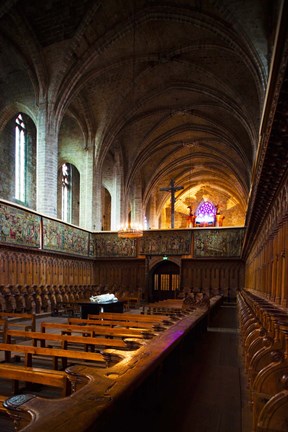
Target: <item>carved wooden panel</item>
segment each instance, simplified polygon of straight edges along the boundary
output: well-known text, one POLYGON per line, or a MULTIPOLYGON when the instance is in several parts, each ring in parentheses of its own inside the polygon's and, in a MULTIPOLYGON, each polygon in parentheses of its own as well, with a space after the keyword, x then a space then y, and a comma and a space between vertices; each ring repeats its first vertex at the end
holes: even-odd
POLYGON ((129 290, 134 290, 140 287, 144 289, 145 287, 145 264, 144 260, 122 261, 107 261, 103 261, 95 262, 95 284, 105 285, 108 287, 115 285, 125 287, 129 290))
POLYGON ((23 285, 59 285, 80 284, 78 285, 92 284, 94 280, 93 273, 93 262, 86 260, 76 259, 59 256, 52 256, 38 252, 11 251, 10 249, 3 248, 0 252, 0 276, 1 284, 5 285, 9 284, 14 285, 18 284, 23 285))
POLYGON ((268 298, 283 306, 287 307, 288 299, 287 272, 287 268, 288 228, 288 180, 287 177, 273 204, 269 212, 261 230, 256 237, 248 257, 247 257, 245 286, 248 289, 258 292, 258 294, 268 298))
POLYGON ((203 291, 210 295, 215 295, 222 294, 226 297, 236 297, 236 290, 239 290, 243 288, 244 274, 244 264, 241 260, 223 261, 216 262, 212 260, 201 262, 197 260, 183 260, 182 279, 182 286, 185 288, 189 288, 195 291, 203 291))

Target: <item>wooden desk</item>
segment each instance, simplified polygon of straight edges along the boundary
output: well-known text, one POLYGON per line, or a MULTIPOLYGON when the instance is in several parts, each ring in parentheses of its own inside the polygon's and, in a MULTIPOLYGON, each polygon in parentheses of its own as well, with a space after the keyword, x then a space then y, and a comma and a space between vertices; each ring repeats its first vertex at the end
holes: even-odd
POLYGON ((83 319, 87 319, 89 314, 98 314, 102 312, 123 313, 124 306, 124 302, 119 301, 115 302, 107 303, 100 303, 92 302, 89 300, 84 300, 84 299, 77 302, 80 306, 81 310, 81 318, 83 319))

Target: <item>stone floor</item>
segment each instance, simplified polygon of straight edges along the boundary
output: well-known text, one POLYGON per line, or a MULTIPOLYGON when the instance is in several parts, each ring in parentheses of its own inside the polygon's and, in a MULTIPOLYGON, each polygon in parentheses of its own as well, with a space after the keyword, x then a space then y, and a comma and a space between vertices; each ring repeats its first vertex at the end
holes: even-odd
MULTIPOLYGON (((180 360, 175 369, 164 372, 157 390, 151 388, 151 392, 146 388, 140 399, 132 401, 128 413, 121 418, 121 423, 125 425, 125 432, 212 432, 251 432, 251 417, 248 404, 246 383, 242 368, 241 355, 239 351, 237 312, 235 303, 224 303, 210 321, 207 333, 201 335, 180 360)), ((9 432, 10 428, 5 429, 5 424, 0 422, 0 431, 9 432)), ((37 319, 37 329, 43 319, 48 321, 47 317, 37 319)), ((63 318, 50 317, 49 320, 63 320, 63 318)))

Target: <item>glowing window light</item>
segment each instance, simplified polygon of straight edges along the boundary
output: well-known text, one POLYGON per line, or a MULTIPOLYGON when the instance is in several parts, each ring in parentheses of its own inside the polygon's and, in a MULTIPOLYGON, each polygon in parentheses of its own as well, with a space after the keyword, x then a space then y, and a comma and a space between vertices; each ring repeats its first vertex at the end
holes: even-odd
POLYGON ((20 201, 25 202, 26 198, 26 177, 25 173, 26 159, 26 133, 27 135, 26 126, 20 113, 16 118, 15 125, 15 198, 20 201))
POLYGON ((71 174, 70 165, 65 163, 62 166, 62 215, 62 220, 66 222, 70 222, 71 216, 71 211, 70 206, 71 196, 70 198, 71 192, 71 174))
POLYGON ((196 211, 196 223, 213 223, 215 219, 216 211, 216 207, 209 201, 203 201, 199 206, 196 211))

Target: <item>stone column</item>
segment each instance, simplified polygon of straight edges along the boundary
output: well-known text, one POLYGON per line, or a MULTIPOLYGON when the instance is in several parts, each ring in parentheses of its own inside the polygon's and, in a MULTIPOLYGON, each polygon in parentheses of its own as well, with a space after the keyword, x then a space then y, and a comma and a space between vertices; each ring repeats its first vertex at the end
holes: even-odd
POLYGON ((131 200, 131 224, 132 226, 139 225, 142 227, 144 222, 143 217, 143 210, 142 191, 140 179, 135 180, 135 181, 132 193, 131 200))
POLYGON ((122 200, 123 202, 122 193, 122 172, 119 154, 116 150, 114 156, 115 160, 113 178, 113 192, 111 195, 111 230, 118 231, 121 224, 121 217, 123 205, 122 200))
POLYGON ((166 207, 163 207, 161 213, 161 229, 163 229, 167 228, 167 212, 166 207))
POLYGON ((37 127, 37 196, 36 207, 38 212, 46 214, 48 216, 57 217, 57 188, 58 166, 58 131, 56 128, 55 118, 49 114, 46 103, 43 103, 39 110, 39 115, 37 127))
POLYGON ((152 194, 150 199, 149 218, 149 228, 154 229, 158 229, 159 227, 159 221, 157 215, 157 197, 155 193, 153 194, 152 194))
POLYGON ((83 228, 89 230, 94 230, 93 223, 93 204, 93 177, 94 167, 93 148, 85 151, 87 152, 84 154, 85 164, 85 168, 80 178, 80 206, 79 225, 83 228))
POLYGON ((101 200, 102 196, 101 197, 102 185, 102 176, 100 170, 95 167, 93 179, 94 179, 93 184, 93 189, 91 207, 91 211, 92 229, 97 231, 101 231, 102 227, 102 204, 101 200))

